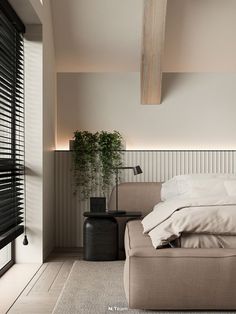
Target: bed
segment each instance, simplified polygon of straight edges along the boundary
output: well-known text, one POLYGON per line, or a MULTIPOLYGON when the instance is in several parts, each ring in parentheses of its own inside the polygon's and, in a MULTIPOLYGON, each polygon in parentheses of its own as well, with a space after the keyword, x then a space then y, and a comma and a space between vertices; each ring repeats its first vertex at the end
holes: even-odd
POLYGON ((236 248, 236 176, 224 174, 195 174, 193 175, 180 175, 173 178, 162 184, 161 191, 161 201, 156 204, 151 212, 142 219, 143 232, 150 236, 153 246, 157 249, 167 245, 171 247, 196 248, 236 248))
MULTIPOLYGON (((129 307, 139 309, 164 310, 236 310, 236 257, 235 234, 210 234, 188 233, 181 232, 180 236, 158 245, 154 243, 148 232, 144 233, 144 226, 141 220, 127 222, 126 226, 125 241, 126 258, 124 272, 124 287, 129 307)), ((144 217, 148 217, 148 215, 163 199, 161 183, 125 183, 120 185, 120 207, 127 210, 142 210, 144 217)), ((234 190, 231 185, 231 203, 225 206, 235 206, 233 199, 234 190)), ((110 204, 114 203, 114 196, 112 194, 110 204)))

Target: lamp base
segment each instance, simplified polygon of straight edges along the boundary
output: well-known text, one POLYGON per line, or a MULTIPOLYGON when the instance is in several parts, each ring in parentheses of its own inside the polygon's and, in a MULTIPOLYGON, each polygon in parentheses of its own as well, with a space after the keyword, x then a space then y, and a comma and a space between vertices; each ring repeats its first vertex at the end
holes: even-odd
POLYGON ((108 210, 107 212, 108 214, 119 215, 126 214, 126 211, 122 210, 108 210))

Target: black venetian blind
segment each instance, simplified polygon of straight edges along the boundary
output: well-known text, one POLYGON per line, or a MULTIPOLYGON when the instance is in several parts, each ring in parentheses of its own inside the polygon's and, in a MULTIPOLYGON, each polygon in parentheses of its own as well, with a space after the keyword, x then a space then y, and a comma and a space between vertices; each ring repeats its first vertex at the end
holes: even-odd
POLYGON ((24 201, 24 44, 23 40, 24 26, 19 18, 6 0, 0 0, 0 249, 12 241, 24 231, 23 223, 24 201))

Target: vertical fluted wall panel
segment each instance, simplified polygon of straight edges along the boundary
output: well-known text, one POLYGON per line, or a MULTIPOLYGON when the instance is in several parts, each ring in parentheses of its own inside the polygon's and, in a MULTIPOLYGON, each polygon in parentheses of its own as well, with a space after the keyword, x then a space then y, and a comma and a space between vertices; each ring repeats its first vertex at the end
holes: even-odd
MULTIPOLYGON (((125 166, 131 166, 140 165, 143 170, 142 175, 134 176, 132 171, 128 170, 124 171, 121 175, 121 182, 163 182, 176 175, 196 173, 227 173, 231 174, 235 173, 235 166, 236 151, 125 151, 122 158, 125 166)), ((79 199, 79 193, 75 194, 73 184, 72 157, 72 152, 55 151, 55 179, 56 193, 55 197, 56 211, 56 216, 55 220, 56 226, 56 247, 77 247, 82 246, 83 236, 83 212, 89 210, 89 200, 83 201, 79 199)), ((99 186, 92 196, 102 196, 103 194, 99 186)), ((105 197, 109 198, 110 190, 105 197)))
POLYGON ((74 193, 73 183, 72 166, 72 161, 71 154, 66 152, 59 152, 59 151, 55 153, 55 202, 56 210, 55 208, 56 215, 55 219, 56 227, 55 241, 57 247, 73 247, 77 246, 76 234, 77 226, 77 204, 76 199, 74 193))

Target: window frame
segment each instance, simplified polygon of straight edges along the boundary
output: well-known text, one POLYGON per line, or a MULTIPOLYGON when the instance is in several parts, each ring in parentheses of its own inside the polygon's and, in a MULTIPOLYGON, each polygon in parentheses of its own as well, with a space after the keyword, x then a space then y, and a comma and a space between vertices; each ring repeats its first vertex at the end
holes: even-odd
POLYGON ((6 273, 15 263, 15 241, 13 241, 9 243, 11 246, 11 257, 10 261, 5 264, 1 269, 0 267, 0 277, 6 273))

